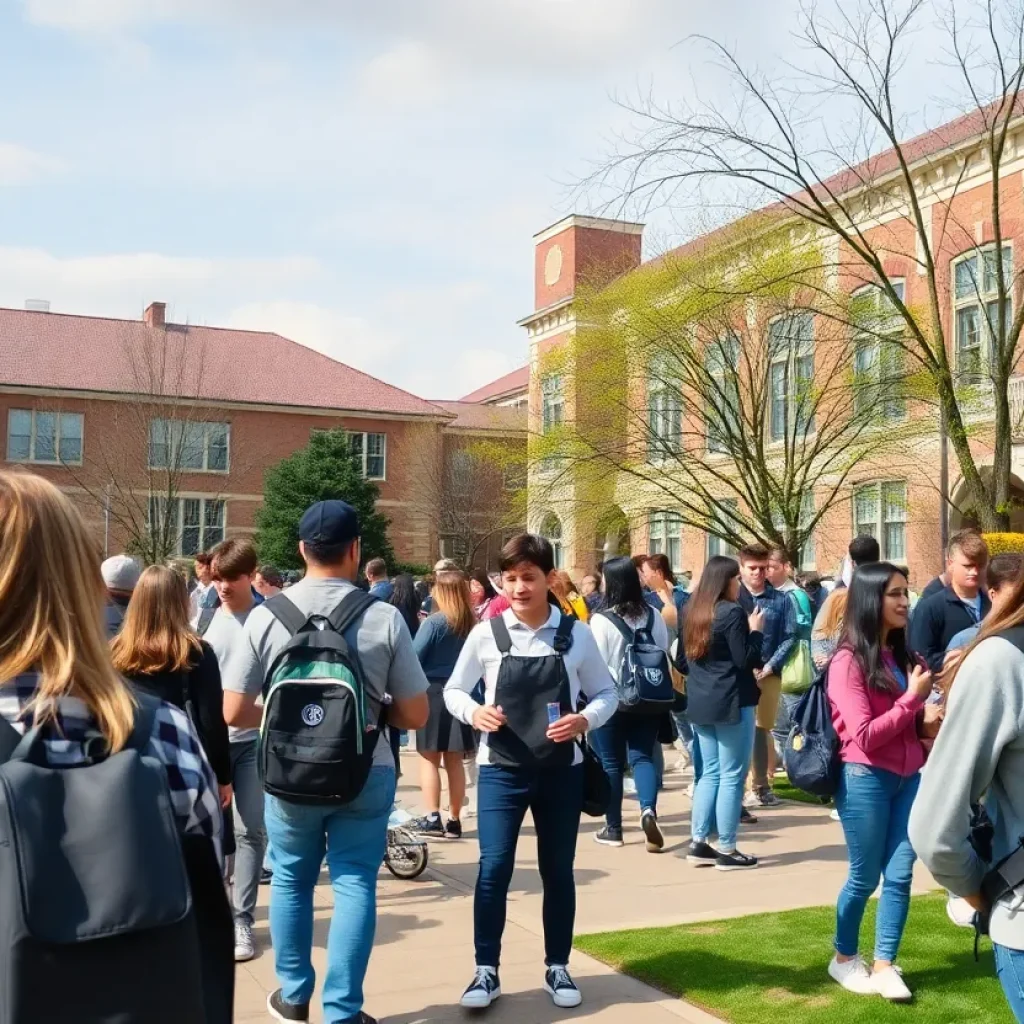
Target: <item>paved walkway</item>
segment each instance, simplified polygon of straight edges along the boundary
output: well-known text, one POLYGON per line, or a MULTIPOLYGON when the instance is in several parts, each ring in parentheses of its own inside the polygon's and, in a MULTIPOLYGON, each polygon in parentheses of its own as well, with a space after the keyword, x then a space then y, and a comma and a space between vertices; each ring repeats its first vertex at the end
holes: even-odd
MULTIPOLYGON (((691 804, 682 791, 688 779, 669 775, 668 790, 662 795, 660 818, 669 843, 661 856, 646 854, 636 822, 636 802, 626 800, 627 845, 622 849, 605 848, 591 841, 599 823, 586 818, 581 829, 576 872, 578 891, 577 933, 688 922, 833 902, 845 876, 845 848, 840 826, 822 809, 792 803, 762 814, 759 824, 742 829, 741 847, 762 859, 756 871, 727 873, 692 868, 684 860, 691 804)), ((377 937, 366 985, 366 1010, 386 1024, 447 1024, 475 1019, 455 1004, 472 973, 472 895, 477 853, 473 816, 468 818, 466 839, 432 844, 429 872, 414 882, 401 882, 381 871, 377 937)), ((556 1010, 542 990, 541 896, 532 828, 526 827, 520 840, 518 864, 510 891, 501 976, 503 995, 487 1015, 488 1024, 547 1024, 568 1019, 604 1024, 623 1020, 627 1004, 631 1024, 708 1024, 715 1019, 576 952, 571 966, 584 994, 585 1004, 576 1011, 556 1010)), ((238 969, 236 1023, 264 1021, 266 994, 276 986, 267 930, 264 888, 256 928, 259 957, 238 969)), ((330 885, 324 883, 317 892, 315 965, 322 972, 332 901, 330 885)), ((399 799, 410 811, 417 808, 417 792, 404 784, 399 799)), ((415 780, 415 755, 406 753, 406 783, 415 780)), ((920 892, 933 886, 923 871, 915 881, 920 892)), ((312 1021, 322 1021, 317 1006, 312 1021)))

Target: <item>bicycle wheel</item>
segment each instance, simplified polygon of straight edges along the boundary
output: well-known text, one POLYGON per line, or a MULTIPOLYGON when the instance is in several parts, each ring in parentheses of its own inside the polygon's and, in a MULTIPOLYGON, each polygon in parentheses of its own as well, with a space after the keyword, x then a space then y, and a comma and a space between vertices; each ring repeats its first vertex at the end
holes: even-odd
POLYGON ((427 843, 405 829, 395 828, 388 830, 386 851, 384 862, 388 869, 395 877, 405 880, 415 879, 426 869, 429 857, 427 843))

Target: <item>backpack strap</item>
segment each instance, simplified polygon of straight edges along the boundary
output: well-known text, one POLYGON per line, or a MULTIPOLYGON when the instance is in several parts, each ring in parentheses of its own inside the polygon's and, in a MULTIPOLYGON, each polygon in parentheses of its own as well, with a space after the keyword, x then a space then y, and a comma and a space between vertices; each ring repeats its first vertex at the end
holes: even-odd
MULTIPOLYGON (((616 628, 627 645, 633 644, 635 636, 634 631, 630 629, 623 618, 613 611, 608 608, 599 613, 607 618, 616 628)), ((653 609, 649 609, 648 625, 653 626, 653 609)))
POLYGON ((378 602, 379 598, 357 588, 345 596, 339 604, 326 618, 334 632, 342 634, 363 615, 370 606, 378 602))
POLYGON ((0 765, 7 763, 10 759, 15 750, 21 742, 23 736, 4 718, 0 716, 0 765))
POLYGON ((285 594, 281 593, 273 596, 265 601, 264 605, 284 627, 288 632, 292 637, 299 632, 306 626, 308 619, 285 594))
POLYGON ((567 615, 563 614, 557 627, 553 645, 554 652, 561 657, 565 655, 571 648, 572 644, 572 634, 574 626, 578 619, 573 615, 567 615))
POLYGON ((489 620, 490 626, 495 643, 502 657, 509 655, 512 648, 512 643, 510 635, 504 621, 503 613, 494 617, 489 620))
POLYGON ((126 746, 136 750, 140 753, 144 753, 149 745, 154 729, 156 715, 163 703, 160 699, 141 691, 136 691, 135 695, 137 704, 133 729, 126 746))
POLYGON ((1010 643, 1024 654, 1024 626, 1016 626, 1001 631, 998 633, 994 634, 1010 643))
POLYGON ((219 606, 212 607, 202 607, 197 623, 196 630, 197 634, 201 637, 205 636, 215 616, 219 606))

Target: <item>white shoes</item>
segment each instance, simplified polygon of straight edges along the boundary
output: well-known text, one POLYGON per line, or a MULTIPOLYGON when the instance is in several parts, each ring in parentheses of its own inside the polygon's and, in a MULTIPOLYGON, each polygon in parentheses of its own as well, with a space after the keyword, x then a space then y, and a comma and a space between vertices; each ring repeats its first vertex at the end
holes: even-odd
POLYGON ((975 912, 973 907, 965 900, 950 893, 947 898, 946 911, 948 918, 954 925, 964 928, 974 928, 975 912))
POLYGON ((846 990, 859 995, 878 994, 889 1001, 903 1003, 912 1001, 913 995, 903 980, 900 968, 892 965, 879 972, 872 972, 860 957, 840 963, 834 956, 828 967, 828 974, 846 990))

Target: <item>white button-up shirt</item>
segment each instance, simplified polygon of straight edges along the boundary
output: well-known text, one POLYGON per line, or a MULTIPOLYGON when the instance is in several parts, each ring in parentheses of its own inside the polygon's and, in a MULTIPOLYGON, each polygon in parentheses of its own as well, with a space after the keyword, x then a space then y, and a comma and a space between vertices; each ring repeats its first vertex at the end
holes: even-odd
MULTIPOLYGON (((461 722, 471 726, 473 714, 480 705, 472 698, 472 691, 483 678, 486 704, 494 704, 496 687, 502 656, 494 639, 490 623, 486 621, 477 625, 470 633, 444 691, 445 703, 450 713, 461 722)), ((572 630, 572 645, 563 657, 570 688, 571 704, 575 707, 581 691, 589 702, 583 712, 590 729, 598 728, 611 718, 618 706, 613 679, 588 626, 577 621, 572 630)), ((553 643, 562 612, 553 607, 547 622, 535 630, 519 620, 510 608, 501 615, 510 634, 512 648, 509 657, 541 657, 554 655, 553 643)), ((481 736, 477 760, 480 765, 490 764, 487 733, 481 736)), ((575 748, 574 764, 582 762, 582 754, 575 748)))

